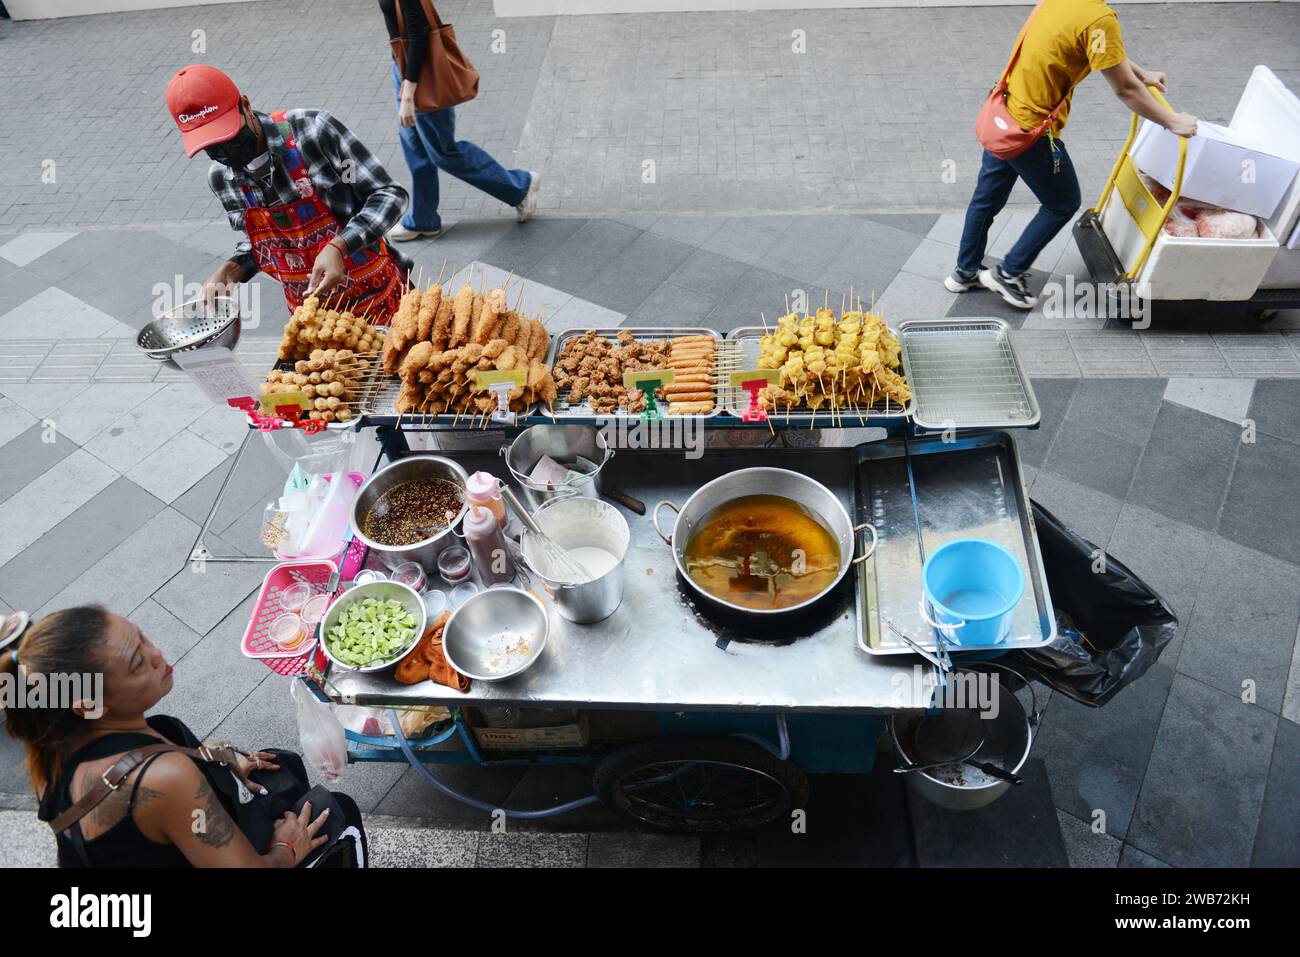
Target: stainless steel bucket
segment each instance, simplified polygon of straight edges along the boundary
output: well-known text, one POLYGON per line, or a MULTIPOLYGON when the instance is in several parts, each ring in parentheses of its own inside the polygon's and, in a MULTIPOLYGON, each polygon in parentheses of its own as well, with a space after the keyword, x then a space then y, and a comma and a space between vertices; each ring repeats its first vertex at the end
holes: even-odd
POLYGON ((459 486, 463 494, 468 478, 466 471, 456 462, 439 456, 419 455, 401 458, 372 475, 360 488, 353 503, 351 519, 356 538, 377 554, 390 570, 405 562, 417 561, 429 577, 436 574, 437 557, 447 547, 456 541, 454 530, 467 510, 464 504, 450 525, 431 537, 408 545, 396 546, 381 544, 367 537, 362 530, 362 520, 376 500, 387 491, 405 481, 426 478, 445 479, 459 486))
POLYGON ((545 562, 535 558, 535 540, 525 531, 520 545, 527 568, 540 579, 562 617, 579 624, 589 624, 600 621, 614 613, 621 603, 624 577, 623 567, 630 541, 630 532, 626 521, 617 508, 599 499, 577 496, 551 501, 533 512, 533 517, 545 534, 563 548, 571 549, 589 546, 603 549, 616 559, 615 567, 591 581, 576 584, 556 580, 547 576, 545 562))
POLYGON ((613 457, 615 451, 608 446, 603 433, 595 427, 571 425, 540 425, 527 428, 509 445, 501 448, 507 467, 531 509, 538 509, 550 501, 579 496, 598 498, 603 491, 604 481, 600 473, 613 457), (572 463, 580 456, 594 463, 597 468, 583 478, 562 486, 550 486, 532 481, 528 476, 544 455, 560 463, 572 463))

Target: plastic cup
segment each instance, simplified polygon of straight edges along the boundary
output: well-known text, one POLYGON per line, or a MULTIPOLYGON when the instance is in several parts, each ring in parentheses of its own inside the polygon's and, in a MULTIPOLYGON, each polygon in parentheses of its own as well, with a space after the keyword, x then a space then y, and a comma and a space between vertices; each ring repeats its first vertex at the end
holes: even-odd
POLYGON ((449 607, 449 598, 446 592, 435 589, 431 589, 420 594, 425 608, 427 622, 431 625, 449 607))
POLYGON ((391 576, 392 581, 406 585, 418 593, 424 589, 426 582, 426 577, 422 568, 417 562, 411 561, 402 564, 392 571, 391 576))
POLYGON ((305 625, 310 629, 314 629, 325 616, 331 601, 330 595, 320 594, 309 599, 303 607, 300 614, 305 625))
POLYGON ((309 584, 298 582, 284 588, 280 595, 280 605, 287 612, 299 613, 303 607, 312 595, 312 589, 309 584))
POLYGON ((465 581, 453 588, 450 594, 450 605, 453 610, 458 608, 479 592, 479 586, 471 581, 465 581))
POLYGON ((375 582, 387 580, 388 576, 383 572, 376 569, 363 569, 355 575, 353 586, 358 586, 375 582))
POLYGON ((286 613, 274 619, 268 629, 270 638, 285 651, 292 650, 303 644, 307 636, 303 621, 297 613, 286 613))
POLYGON ((456 585, 466 581, 471 576, 471 563, 469 550, 462 546, 455 545, 445 548, 439 555, 437 565, 440 576, 448 585, 456 585))

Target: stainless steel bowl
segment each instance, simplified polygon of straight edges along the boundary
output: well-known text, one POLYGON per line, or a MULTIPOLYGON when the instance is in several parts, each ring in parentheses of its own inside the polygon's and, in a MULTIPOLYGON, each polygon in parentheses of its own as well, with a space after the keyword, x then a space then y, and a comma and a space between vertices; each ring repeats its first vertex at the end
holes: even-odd
POLYGON ((491 682, 507 680, 522 673, 540 657, 549 633, 549 623, 545 607, 539 599, 522 590, 510 588, 492 588, 473 596, 453 613, 444 629, 443 648, 448 661, 458 672, 475 680, 491 682))
POLYGON ((210 303, 203 299, 190 300, 170 310, 143 326, 137 334, 136 345, 150 358, 160 361, 171 361, 175 354, 212 345, 234 348, 239 338, 241 327, 237 301, 229 297, 218 296, 210 303))
POLYGON ((437 557, 444 549, 456 541, 454 530, 468 509, 462 500, 461 510, 450 525, 433 536, 408 545, 396 546, 379 543, 366 536, 362 530, 362 519, 378 499, 387 491, 405 481, 432 478, 448 480, 459 486, 463 494, 468 478, 466 471, 454 461, 439 456, 421 455, 402 458, 375 473, 361 486, 353 503, 351 519, 356 538, 377 554, 390 570, 407 561, 417 561, 428 576, 435 576, 437 557))
POLYGON ((383 670, 394 666, 412 652, 426 628, 427 622, 424 605, 418 594, 408 587, 399 583, 385 580, 360 585, 350 589, 332 603, 320 625, 319 637, 322 649, 332 663, 343 669, 365 673, 383 670), (405 609, 417 619, 415 635, 408 647, 398 656, 379 663, 360 667, 346 663, 334 657, 325 638, 330 629, 338 625, 343 612, 349 605, 366 598, 375 598, 381 600, 398 599, 405 609))
POLYGON ((522 431, 509 446, 502 446, 501 453, 505 458, 507 467, 531 509, 537 509, 553 500, 578 496, 597 498, 602 494, 605 482, 601 472, 614 455, 602 431, 594 427, 556 424, 532 426, 522 431), (533 481, 528 477, 544 454, 559 463, 573 463, 579 455, 597 466, 583 478, 563 486, 551 486, 533 481))
POLYGON ((780 468, 758 467, 738 470, 722 476, 700 487, 681 508, 669 501, 660 501, 653 510, 652 519, 656 531, 672 548, 676 569, 689 588, 704 601, 730 611, 767 618, 791 614, 812 605, 840 584, 851 565, 864 561, 875 547, 875 529, 867 523, 854 527, 847 512, 836 496, 822 484, 800 473, 780 468), (704 590, 691 579, 685 567, 685 550, 695 532, 716 508, 732 500, 751 495, 773 495, 788 498, 803 506, 817 518, 836 540, 840 557, 838 573, 833 582, 816 595, 798 604, 776 609, 756 609, 727 601, 704 590), (659 526, 659 513, 664 507, 679 512, 670 535, 665 534, 659 526), (871 547, 855 558, 857 532, 864 529, 871 531, 871 547))

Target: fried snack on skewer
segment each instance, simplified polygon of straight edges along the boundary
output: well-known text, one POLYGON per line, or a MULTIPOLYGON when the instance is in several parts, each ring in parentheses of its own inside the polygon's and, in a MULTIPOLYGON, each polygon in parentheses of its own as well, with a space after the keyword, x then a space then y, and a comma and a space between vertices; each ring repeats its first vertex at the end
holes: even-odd
POLYGON ((497 335, 509 343, 515 343, 519 335, 521 319, 515 311, 511 310, 505 314, 501 329, 497 335))
POLYGON ((684 415, 695 414, 705 414, 713 411, 713 405, 712 401, 704 401, 675 402, 669 402, 669 414, 680 414, 684 415))
POLYGON ((471 319, 471 312, 473 304, 473 290, 469 284, 465 283, 457 292, 453 304, 453 323, 449 346, 454 347, 461 345, 467 340, 471 319))
POLYGON ((441 352, 448 348, 451 334, 453 318, 453 300, 444 294, 440 299, 439 305, 436 313, 430 338, 435 350, 441 352))
POLYGON ((430 339, 435 316, 440 305, 442 296, 442 287, 436 283, 423 293, 420 302, 417 326, 414 337, 415 341, 426 341, 430 339))
POLYGON ((528 342, 528 352, 531 359, 539 360, 544 358, 549 344, 549 336, 541 320, 533 319, 529 321, 532 327, 532 334, 528 342))
POLYGON ((433 354, 433 348, 431 343, 427 341, 415 343, 408 351, 398 370, 400 376, 404 379, 409 379, 425 368, 428 364, 433 354))

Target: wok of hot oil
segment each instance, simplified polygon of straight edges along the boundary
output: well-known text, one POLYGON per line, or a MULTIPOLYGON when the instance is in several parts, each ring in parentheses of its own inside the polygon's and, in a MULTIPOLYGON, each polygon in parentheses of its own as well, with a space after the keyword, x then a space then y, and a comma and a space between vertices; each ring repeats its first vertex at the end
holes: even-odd
POLYGON ((835 582, 840 567, 840 552, 837 540, 804 506, 781 495, 754 495, 737 498, 716 508, 704 519, 684 551, 684 564, 690 578, 710 595, 743 607, 765 611, 793 606, 815 597, 835 582))

